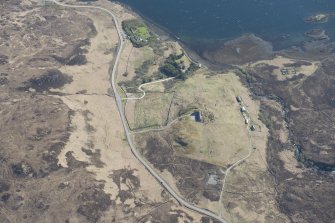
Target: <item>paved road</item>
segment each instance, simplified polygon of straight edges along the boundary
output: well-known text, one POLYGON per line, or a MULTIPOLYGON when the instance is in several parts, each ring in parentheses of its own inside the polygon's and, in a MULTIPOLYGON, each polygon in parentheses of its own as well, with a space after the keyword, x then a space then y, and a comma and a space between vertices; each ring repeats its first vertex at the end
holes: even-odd
POLYGON ((116 101, 119 113, 126 136, 128 142, 132 152, 135 156, 145 167, 156 180, 177 200, 180 204, 189 209, 204 215, 208 216, 217 220, 223 223, 228 223, 222 217, 218 216, 212 212, 205 209, 200 208, 186 201, 182 198, 162 179, 139 153, 133 144, 128 127, 123 109, 122 99, 118 93, 115 81, 117 66, 124 46, 124 42, 121 29, 119 25, 118 21, 115 15, 110 11, 102 7, 97 6, 79 5, 70 5, 56 1, 57 0, 49 0, 60 6, 71 8, 82 8, 95 9, 100 10, 105 12, 112 17, 115 23, 119 37, 119 45, 118 50, 113 69, 111 76, 111 80, 112 86, 116 101))
POLYGON ((142 87, 153 84, 163 82, 174 79, 174 77, 170 77, 172 78, 168 78, 155 81, 143 84, 138 87, 138 90, 142 92, 142 96, 140 97, 131 97, 121 98, 124 100, 140 100, 144 98, 146 94, 146 93, 142 88, 142 87))

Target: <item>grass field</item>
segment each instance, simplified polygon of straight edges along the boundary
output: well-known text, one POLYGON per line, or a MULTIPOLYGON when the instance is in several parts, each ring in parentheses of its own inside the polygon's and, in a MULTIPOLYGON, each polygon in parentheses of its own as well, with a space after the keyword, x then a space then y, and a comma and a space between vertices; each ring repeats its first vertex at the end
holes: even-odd
POLYGON ((136 58, 136 60, 134 62, 133 67, 136 69, 140 67, 145 61, 154 60, 155 56, 155 55, 152 49, 148 46, 145 46, 139 49, 138 49, 140 56, 136 58))
POLYGON ((134 111, 135 112, 129 115, 133 115, 133 119, 128 119, 133 121, 129 123, 131 129, 141 129, 151 127, 155 127, 165 125, 168 115, 168 110, 174 93, 147 93, 146 97, 139 101, 135 101, 135 106, 133 106, 134 111))
POLYGON ((178 63, 182 63, 187 67, 189 67, 191 63, 189 59, 184 55, 182 58, 176 61, 178 63))
POLYGON ((147 40, 148 39, 151 37, 150 33, 147 27, 145 26, 139 26, 138 28, 137 26, 136 32, 135 30, 136 35, 143 39, 147 40))
MULTIPOLYGON (((252 123, 259 124, 258 115, 258 107, 251 99, 247 90, 240 82, 238 77, 234 73, 220 74, 212 76, 207 76, 203 70, 183 82, 181 82, 174 87, 175 95, 172 102, 170 112, 170 121, 185 113, 189 113, 196 109, 200 110, 203 116, 204 122, 200 123, 194 121, 190 118, 186 118, 172 126, 170 130, 176 140, 173 144, 177 152, 181 156, 186 156, 190 158, 204 161, 225 167, 235 162, 248 154, 250 148, 247 127, 241 114, 239 105, 235 98, 238 95, 242 97, 246 105, 251 117, 252 123)), ((147 128, 153 126, 159 126, 165 124, 173 94, 149 94, 143 99, 135 103, 133 128, 147 128)), ((161 91, 163 90, 162 86, 150 86, 154 89, 161 91)), ((262 130, 258 127, 258 131, 262 130)))
POLYGON ((230 174, 227 180, 225 190, 222 201, 225 207, 225 216, 229 216, 232 223, 251 222, 273 222, 284 223, 289 221, 278 210, 276 206, 275 191, 272 177, 267 170, 266 157, 262 156, 256 150, 247 162, 242 164, 233 171, 230 174))
POLYGON ((132 19, 130 20, 126 20, 122 22, 122 27, 125 32, 132 43, 134 47, 140 48, 149 44, 153 41, 155 41, 154 37, 151 33, 149 29, 142 21, 136 19, 132 19))
POLYGON ((249 149, 248 138, 246 127, 239 111, 239 106, 235 99, 236 95, 245 95, 246 98, 248 93, 240 83, 238 78, 233 74, 224 74, 208 77, 200 73, 188 79, 184 84, 180 85, 177 89, 175 105, 178 105, 171 110, 177 111, 183 109, 180 105, 194 107, 198 107, 202 112, 205 123, 197 123, 190 119, 186 119, 177 125, 175 125, 173 130, 175 137, 187 143, 186 147, 180 146, 179 153, 191 158, 203 160, 223 166, 230 164, 239 159, 247 154, 249 149))

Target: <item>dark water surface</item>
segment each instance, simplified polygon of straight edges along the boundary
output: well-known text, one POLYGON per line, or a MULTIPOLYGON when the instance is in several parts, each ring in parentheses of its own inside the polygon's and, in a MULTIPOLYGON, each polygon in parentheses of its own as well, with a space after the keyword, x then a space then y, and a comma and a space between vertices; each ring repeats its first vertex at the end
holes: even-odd
POLYGON ((327 23, 321 24, 309 24, 304 22, 304 18, 316 13, 335 13, 335 0, 117 0, 128 5, 141 14, 180 38, 190 46, 196 47, 202 45, 211 44, 219 40, 224 41, 235 38, 246 33, 253 33, 273 43, 275 48, 279 49, 298 44, 307 39, 304 35, 305 32, 315 28, 320 28, 325 29, 331 38, 335 38, 335 17, 331 18, 327 23))

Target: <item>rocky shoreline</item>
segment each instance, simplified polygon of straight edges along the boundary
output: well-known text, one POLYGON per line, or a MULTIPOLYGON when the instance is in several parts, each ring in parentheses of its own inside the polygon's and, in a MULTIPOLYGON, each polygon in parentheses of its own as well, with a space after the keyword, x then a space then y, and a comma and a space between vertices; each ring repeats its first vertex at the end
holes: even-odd
MULTIPOLYGON (((334 217, 317 210, 324 209, 325 205, 332 206, 332 202, 324 197, 324 193, 334 193, 333 186, 334 180, 331 172, 335 170, 334 151, 327 150, 328 155, 321 155, 323 146, 331 148, 335 145, 331 143, 334 127, 327 125, 322 121, 322 125, 316 124, 315 116, 325 121, 334 110, 334 99, 332 94, 333 88, 329 85, 325 86, 322 79, 328 77, 334 78, 330 68, 322 71, 322 67, 332 67, 334 63, 330 58, 334 58, 335 45, 322 29, 316 29, 304 34, 312 39, 297 46, 278 51, 273 50, 271 44, 253 35, 246 35, 227 42, 221 47, 211 50, 205 50, 200 54, 190 50, 191 54, 198 58, 211 69, 218 71, 224 69, 238 68, 242 65, 251 63, 261 60, 269 60, 279 55, 298 60, 315 61, 321 61, 321 67, 309 77, 305 77, 297 75, 285 81, 275 81, 270 73, 265 73, 266 77, 262 76, 262 70, 254 73, 247 72, 241 73, 240 77, 243 82, 252 92, 255 100, 260 100, 263 105, 263 111, 267 118, 281 120, 286 125, 289 136, 285 143, 281 142, 278 132, 284 130, 276 125, 269 125, 270 133, 268 140, 268 153, 267 161, 274 178, 277 183, 278 197, 278 203, 286 215, 294 222, 299 222, 303 219, 312 222, 328 222, 334 217), (285 170, 280 153, 286 150, 290 151, 290 156, 298 162, 297 166, 298 174, 285 170), (320 146, 306 143, 310 133, 307 129, 319 128, 318 138, 325 140, 320 146), (277 111, 263 104, 263 98, 280 104, 281 109, 277 111), (301 202, 307 199, 304 194, 308 194, 314 189, 314 204, 301 202), (293 87, 299 83, 304 85, 303 94, 296 93, 293 87), (292 177, 291 183, 286 185, 279 182, 292 177), (327 95, 328 99, 320 94, 316 93, 320 88, 324 88, 323 93, 327 95), (304 181, 309 181, 308 185, 303 189, 298 186, 304 181), (306 205, 314 208, 309 212, 304 212, 306 205), (312 100, 315 105, 308 105, 308 100, 312 100), (290 186, 291 188, 290 195, 285 194, 290 186), (323 114, 322 109, 328 109, 327 114, 323 114), (318 190, 313 187, 314 183, 319 185, 318 190), (284 92, 294 91, 293 96, 284 92), (327 129, 328 133, 321 133, 322 129, 327 129), (322 105, 317 105, 318 100, 322 100, 322 105), (290 200, 297 195, 299 199, 290 200), (305 128, 303 123, 310 123, 305 128), (302 212, 306 213, 304 215, 298 214, 302 212), (298 110, 304 111, 299 114, 298 110), (302 105, 299 101, 306 103, 302 105), (291 108, 296 107, 297 111, 291 108), (312 92, 314 87, 316 91, 312 92), (322 181, 323 184, 317 183, 322 181)), ((317 21, 324 22, 332 15, 330 14, 317 21)), ((169 38, 179 41, 170 34, 169 38)), ((146 20, 152 28, 150 21, 146 20)), ((312 17, 308 20, 312 23, 312 17)))

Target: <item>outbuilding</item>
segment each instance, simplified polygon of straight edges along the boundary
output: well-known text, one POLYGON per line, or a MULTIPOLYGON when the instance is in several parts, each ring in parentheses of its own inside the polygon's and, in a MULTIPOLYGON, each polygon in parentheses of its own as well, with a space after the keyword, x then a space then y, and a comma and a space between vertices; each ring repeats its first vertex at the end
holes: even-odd
POLYGON ((251 131, 255 131, 256 129, 257 128, 253 125, 251 125, 250 129, 251 131))
POLYGON ((241 103, 242 102, 242 98, 239 96, 237 96, 236 99, 238 103, 241 103))
POLYGON ((202 115, 200 111, 196 111, 194 112, 190 115, 193 120, 197 122, 202 122, 203 118, 202 119, 202 115))

